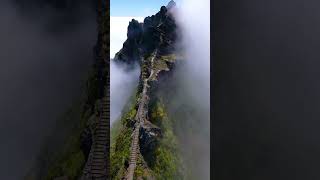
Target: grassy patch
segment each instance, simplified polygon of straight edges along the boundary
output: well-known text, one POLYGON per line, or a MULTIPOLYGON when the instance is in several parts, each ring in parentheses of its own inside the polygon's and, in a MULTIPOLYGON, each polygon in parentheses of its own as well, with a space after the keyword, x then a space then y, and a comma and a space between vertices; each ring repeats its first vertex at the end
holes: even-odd
POLYGON ((165 61, 157 60, 154 62, 154 66, 153 69, 158 71, 162 71, 163 70, 168 71, 169 69, 167 63, 165 61))
POLYGON ((169 119, 166 112, 164 104, 158 99, 154 104, 151 110, 151 119, 153 123, 157 125, 162 129, 163 133, 163 137, 160 141, 159 145, 156 149, 154 153, 154 161, 150 166, 150 167, 157 179, 182 179, 181 173, 179 168, 181 164, 181 159, 180 159, 177 147, 178 147, 176 136, 173 132, 172 123, 169 119))
POLYGON ((167 54, 169 55, 164 55, 159 57, 160 60, 162 61, 171 62, 171 63, 175 62, 176 58, 177 58, 176 54, 167 54))
POLYGON ((80 135, 87 125, 89 118, 94 114, 93 110, 97 99, 97 85, 96 75, 97 75, 93 69, 91 69, 88 74, 86 83, 86 87, 82 95, 68 110, 61 119, 58 120, 55 130, 51 136, 47 141, 47 145, 46 145, 40 158, 44 159, 43 162, 43 166, 45 166, 44 172, 45 172, 41 179, 51 180, 57 177, 66 176, 70 179, 76 179, 82 174, 82 170, 85 164, 85 157, 81 149, 80 135))
POLYGON ((124 164, 128 164, 129 160, 130 151, 131 139, 132 130, 128 128, 124 127, 123 127, 120 132, 111 148, 111 170, 110 168, 111 179, 121 179, 123 176, 126 170, 126 165, 124 164))
MULTIPOLYGON (((48 180, 52 180, 56 177, 63 176, 68 176, 69 179, 76 179, 81 173, 83 167, 85 163, 85 158, 83 153, 80 147, 80 135, 85 126, 86 121, 89 117, 89 111, 80 118, 73 128, 70 134, 64 143, 64 147, 53 154, 51 154, 53 160, 50 162, 47 173, 46 177, 44 179, 48 180)), ((65 119, 72 118, 74 114, 80 114, 79 110, 75 110, 68 113, 67 114, 68 117, 65 119)))
POLYGON ((62 165, 62 169, 69 178, 74 179, 79 175, 79 171, 80 173, 85 162, 85 158, 82 152, 83 151, 79 151, 70 155, 70 156, 62 165))
POLYGON ((127 167, 129 160, 130 152, 131 140, 132 140, 131 136, 133 131, 128 125, 133 118, 134 118, 136 114, 136 110, 133 105, 132 107, 120 120, 121 124, 119 128, 119 132, 115 132, 113 133, 117 133, 111 145, 111 170, 110 168, 111 174, 111 179, 121 179, 121 177, 123 177, 127 167))

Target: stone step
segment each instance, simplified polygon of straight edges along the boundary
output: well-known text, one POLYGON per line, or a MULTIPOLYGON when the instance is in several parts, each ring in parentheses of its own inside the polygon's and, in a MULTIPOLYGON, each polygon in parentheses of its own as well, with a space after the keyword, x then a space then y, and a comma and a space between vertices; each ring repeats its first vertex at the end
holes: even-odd
POLYGON ((96 130, 94 134, 94 135, 98 135, 97 136, 94 137, 98 137, 99 134, 100 135, 108 137, 109 133, 108 129, 104 129, 100 128, 96 130))
POLYGON ((106 163, 106 159, 102 157, 101 158, 99 157, 95 157, 94 159, 93 157, 93 161, 92 164, 101 163, 106 163))
POLYGON ((109 130, 110 126, 107 124, 99 124, 97 129, 109 130))
POLYGON ((105 141, 98 141, 94 142, 94 145, 99 145, 106 146, 107 144, 107 142, 105 141))
POLYGON ((98 129, 100 130, 96 130, 94 134, 95 135, 108 136, 109 135, 109 131, 108 131, 104 129, 98 129))
POLYGON ((94 135, 95 139, 100 140, 98 139, 103 139, 107 138, 108 141, 109 137, 107 133, 103 133, 99 132, 100 133, 95 133, 94 135))
POLYGON ((99 122, 102 122, 110 124, 109 120, 110 121, 109 115, 106 116, 101 116, 99 122))
POLYGON ((101 123, 97 126, 99 126, 98 129, 101 128, 106 129, 110 128, 109 124, 103 124, 101 123))
POLYGON ((104 162, 94 162, 93 164, 92 162, 91 169, 94 169, 99 170, 100 169, 101 170, 106 168, 106 163, 104 162))
POLYGON ((109 151, 110 151, 110 147, 105 145, 103 145, 95 144, 96 147, 95 148, 93 152, 106 153, 109 151))
POLYGON ((107 144, 108 140, 107 136, 104 134, 98 134, 95 136, 95 140, 94 143, 98 142, 97 143, 99 144, 104 143, 102 144, 107 144))
POLYGON ((99 123, 105 123, 110 124, 110 122, 106 119, 101 119, 100 118, 99 123))
POLYGON ((99 133, 104 134, 108 135, 109 133, 110 132, 106 129, 97 129, 95 132, 95 134, 101 134, 99 133))
POLYGON ((108 140, 107 136, 96 136, 96 141, 105 141, 103 142, 107 143, 109 139, 108 140))
POLYGON ((106 148, 106 144, 96 144, 96 142, 93 144, 95 149, 96 147, 97 149, 102 148, 106 148))
POLYGON ((110 125, 110 121, 107 119, 99 118, 101 119, 97 122, 100 124, 100 123, 110 125))
POLYGON ((94 175, 96 176, 94 177, 101 177, 106 176, 106 170, 104 169, 100 170, 91 170, 91 174, 94 175))
POLYGON ((106 180, 107 179, 107 175, 106 174, 102 175, 98 174, 93 174, 93 176, 94 180, 106 180))
POLYGON ((101 124, 95 129, 98 130, 109 130, 109 126, 102 126, 101 124))
POLYGON ((96 132, 94 135, 94 137, 98 138, 99 137, 104 137, 108 138, 108 134, 110 133, 103 131, 99 131, 100 132, 96 132))
POLYGON ((107 114, 102 114, 101 117, 101 119, 107 119, 108 120, 109 119, 109 115, 107 114))
POLYGON ((107 122, 100 122, 102 121, 98 122, 98 124, 95 130, 97 131, 98 130, 110 130, 110 126, 105 123, 107 122))
POLYGON ((106 148, 95 148, 94 151, 95 153, 99 152, 97 153, 106 153, 106 148))
POLYGON ((100 155, 105 156, 107 154, 104 152, 94 151, 93 154, 96 155, 100 155))
POLYGON ((107 138, 103 139, 100 139, 95 141, 94 144, 96 144, 99 145, 97 144, 107 146, 108 145, 107 142, 108 144, 107 138))

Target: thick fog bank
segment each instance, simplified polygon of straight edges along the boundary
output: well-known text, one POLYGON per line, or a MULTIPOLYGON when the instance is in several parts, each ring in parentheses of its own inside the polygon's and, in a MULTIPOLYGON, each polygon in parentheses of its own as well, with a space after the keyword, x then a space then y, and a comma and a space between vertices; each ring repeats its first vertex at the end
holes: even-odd
POLYGON ((135 65, 135 66, 132 70, 128 71, 125 65, 116 64, 114 61, 111 61, 110 66, 110 95, 111 111, 110 120, 111 125, 119 118, 124 107, 127 104, 130 97, 133 93, 134 88, 136 88, 138 84, 138 81, 140 72, 139 65, 135 65))
POLYGON ((210 14, 210 0, 204 0, 200 1, 192 0, 185 0, 178 3, 178 7, 175 16, 179 29, 180 36, 182 37, 177 44, 182 50, 184 57, 183 61, 177 64, 177 68, 171 84, 168 85, 171 96, 169 104, 169 110, 176 123, 175 127, 179 137, 184 160, 186 163, 186 171, 189 179, 210 179, 210 14))
MULTIPOLYGON (((137 87, 140 73, 140 68, 138 64, 137 64, 132 68, 128 71, 125 64, 117 64, 112 60, 111 60, 110 67, 110 92, 111 100, 110 98, 111 111, 111 115, 110 119, 111 121, 111 125, 119 118, 124 107, 128 102, 130 96, 133 95, 133 90, 137 87)), ((129 23, 132 19, 136 19, 140 22, 143 21, 143 17, 110 17, 110 59, 114 57, 117 52, 121 49, 127 37, 127 30, 129 23)))
POLYGON ((53 7, 46 0, 42 3, 46 8, 38 7, 36 1, 29 1, 25 4, 21 1, 0 1, 0 21, 1 25, 0 34, 0 81, 1 85, 0 94, 0 139, 1 143, 0 148, 0 175, 1 179, 12 180, 20 180, 25 173, 30 168, 38 153, 45 137, 49 135, 57 118, 61 115, 71 103, 73 98, 77 97, 80 93, 80 87, 93 57, 92 52, 96 37, 95 30, 96 26, 95 21, 95 12, 87 6, 83 8, 75 4, 72 8, 74 11, 53 7), (69 17, 69 23, 62 22, 63 17, 69 17), (72 12, 77 12, 77 16, 73 16, 72 12), (31 3, 34 7, 30 7, 31 3), (33 15, 37 12, 37 16, 33 15))

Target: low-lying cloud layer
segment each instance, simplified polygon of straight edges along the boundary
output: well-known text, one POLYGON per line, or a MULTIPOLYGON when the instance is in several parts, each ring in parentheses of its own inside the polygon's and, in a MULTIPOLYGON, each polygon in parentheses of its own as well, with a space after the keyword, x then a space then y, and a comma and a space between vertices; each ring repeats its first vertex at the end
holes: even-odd
POLYGON ((188 178, 195 179, 210 179, 210 0, 204 0, 200 1, 192 0, 179 1, 177 11, 175 15, 181 34, 182 39, 177 43, 182 50, 185 57, 184 61, 177 65, 176 73, 172 80, 174 88, 168 91, 176 91, 171 98, 171 103, 169 106, 171 113, 176 120, 176 130, 178 134, 184 159, 187 169, 188 178))
POLYGON ((127 71, 125 66, 123 65, 117 64, 112 61, 111 60, 110 67, 110 93, 111 115, 110 117, 111 125, 119 118, 123 109, 125 105, 128 101, 131 95, 133 95, 133 91, 135 87, 137 87, 140 72, 138 64, 133 70, 127 71))
MULTIPOLYGON (((134 88, 137 87, 140 72, 138 64, 132 70, 128 71, 124 70, 126 69, 125 65, 116 64, 111 60, 110 67, 110 83, 111 87, 110 92, 111 100, 110 98, 111 106, 111 115, 110 119, 112 125, 115 120, 118 119, 126 103, 128 102, 130 95, 132 95, 134 88)), ((111 17, 110 20, 110 59, 113 58, 116 53, 121 49, 123 44, 127 37, 127 28, 130 20, 135 19, 141 22, 143 19, 143 17, 111 17)))

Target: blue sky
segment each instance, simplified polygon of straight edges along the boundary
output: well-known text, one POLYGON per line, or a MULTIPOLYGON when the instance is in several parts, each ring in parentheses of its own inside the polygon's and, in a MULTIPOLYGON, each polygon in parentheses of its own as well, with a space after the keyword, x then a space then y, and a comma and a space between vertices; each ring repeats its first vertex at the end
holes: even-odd
POLYGON ((170 0, 110 0, 110 15, 113 16, 137 17, 143 17, 150 16, 154 14, 159 11, 161 6, 166 6, 170 0))

